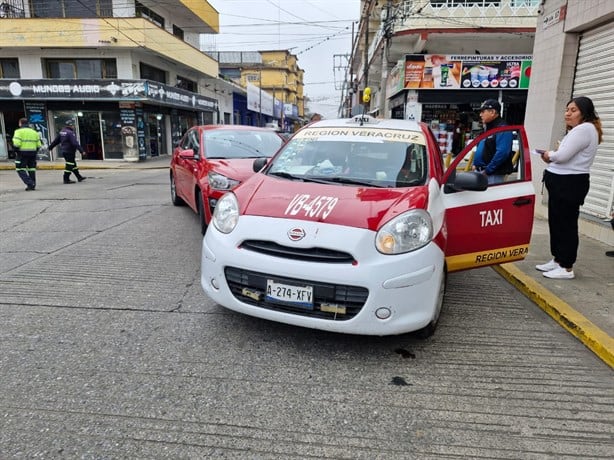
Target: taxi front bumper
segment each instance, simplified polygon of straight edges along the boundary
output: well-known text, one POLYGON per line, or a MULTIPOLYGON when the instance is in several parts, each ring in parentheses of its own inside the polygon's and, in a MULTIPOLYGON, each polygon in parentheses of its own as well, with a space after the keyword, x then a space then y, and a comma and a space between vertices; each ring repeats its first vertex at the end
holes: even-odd
POLYGON ((374 231, 337 225, 266 217, 242 216, 236 228, 229 234, 222 234, 211 224, 203 240, 202 255, 201 285, 209 297, 226 308, 249 315, 283 323, 335 332, 368 335, 392 335, 418 330, 426 326, 433 318, 444 271, 444 257, 440 248, 433 243, 410 253, 395 255, 382 255, 374 246, 374 231), (314 288, 312 306, 291 306, 266 302, 267 280, 314 288), (353 262, 312 260, 308 256, 316 248, 352 255, 353 262), (248 242, 266 242, 280 248, 289 248, 289 256, 284 256, 284 250, 274 257, 269 253, 251 250, 248 242), (303 229, 306 236, 298 242, 291 241, 288 236, 289 231, 298 227, 303 229), (296 257, 296 253, 306 254, 306 257, 296 257))

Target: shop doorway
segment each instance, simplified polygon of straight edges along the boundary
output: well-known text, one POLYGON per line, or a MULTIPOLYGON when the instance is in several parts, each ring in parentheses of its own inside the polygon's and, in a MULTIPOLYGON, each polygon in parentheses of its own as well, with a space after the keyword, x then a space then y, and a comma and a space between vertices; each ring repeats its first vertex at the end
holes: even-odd
POLYGON ((53 114, 53 120, 55 133, 52 138, 66 125, 66 121, 70 120, 74 120, 75 124, 75 133, 84 151, 83 155, 77 159, 88 160, 102 160, 103 156, 102 139, 100 125, 100 117, 99 112, 88 111, 84 112, 58 111, 53 114))
POLYGON ((160 152, 161 145, 160 138, 160 121, 162 117, 161 115, 151 114, 146 114, 146 121, 145 140, 147 152, 147 156, 154 157, 159 156, 160 152))
POLYGON ((78 118, 80 142, 84 150, 83 156, 83 160, 102 160, 103 158, 102 139, 100 127, 100 117, 99 112, 83 112, 78 118))
POLYGON ((24 116, 23 112, 6 112, 0 113, 2 119, 0 127, 0 134, 2 137, 0 141, 3 145, 0 146, 0 159, 15 159, 15 151, 12 144, 12 140, 15 130, 19 128, 18 119, 24 116))

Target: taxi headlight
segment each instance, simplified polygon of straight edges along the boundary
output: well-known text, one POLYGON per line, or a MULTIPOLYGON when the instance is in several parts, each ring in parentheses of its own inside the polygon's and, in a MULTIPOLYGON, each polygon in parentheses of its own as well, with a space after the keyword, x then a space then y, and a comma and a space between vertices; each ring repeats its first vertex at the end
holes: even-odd
POLYGON ((394 218, 388 222, 376 233, 375 244, 378 251, 384 254, 399 254, 409 252, 420 248, 426 245, 432 240, 433 234, 433 227, 430 215, 424 210, 417 209, 406 212, 394 218))
POLYGON ((216 229, 225 234, 232 232, 237 224, 239 215, 239 208, 237 199, 233 193, 227 193, 218 200, 213 214, 212 221, 216 229))
POLYGON ((212 189, 221 190, 230 190, 239 184, 239 181, 232 179, 218 173, 214 172, 208 172, 208 181, 209 185, 212 189))

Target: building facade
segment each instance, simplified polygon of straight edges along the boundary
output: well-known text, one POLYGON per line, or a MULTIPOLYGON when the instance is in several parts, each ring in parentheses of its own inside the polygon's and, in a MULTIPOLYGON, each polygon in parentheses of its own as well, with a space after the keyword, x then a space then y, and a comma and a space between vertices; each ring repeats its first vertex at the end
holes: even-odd
POLYGON ((440 140, 440 146, 445 154, 452 151, 453 132, 460 128, 464 144, 481 129, 475 109, 486 99, 496 99, 501 102, 505 119, 514 124, 523 122, 531 73, 533 44, 539 0, 361 0, 361 20, 354 42, 344 106, 341 111, 347 114, 365 111, 378 116, 420 120, 430 123, 440 140), (367 106, 360 104, 365 87, 371 88, 371 100, 367 106))
POLYGON ((235 97, 234 114, 235 123, 259 126, 275 125, 283 132, 294 132, 304 118, 304 90, 303 79, 304 71, 299 67, 297 57, 286 50, 271 50, 269 51, 242 51, 208 52, 211 56, 219 62, 220 74, 245 88, 247 93, 244 97, 235 97))
MULTIPOLYGON (((581 209, 580 225, 582 233, 614 246, 614 234, 608 222, 611 218, 614 198, 614 73, 610 65, 614 60, 614 2, 610 0, 544 0, 540 5, 533 56, 534 60, 532 83, 529 89, 525 125, 532 147, 552 149, 565 134, 564 112, 569 99, 576 96, 588 96, 593 100, 596 110, 602 121, 603 141, 599 146, 590 174, 590 190, 581 209)), ((542 190, 541 179, 545 165, 539 160, 533 163, 534 169, 533 178, 536 190, 542 190)), ((536 214, 547 215, 545 190, 541 201, 536 208, 536 214)))
MULTIPOLYGON (((0 159, 11 158, 12 148, 10 140, 20 118, 26 116, 41 134, 44 142, 51 140, 67 119, 75 119, 78 136, 85 151, 82 159, 138 161, 169 152, 188 127, 197 124, 232 121, 233 93, 245 91, 219 78, 218 62, 198 50, 200 33, 219 33, 219 13, 206 1, 169 0, 161 3, 149 0, 84 0, 78 1, 8 0, 1 3, 0 20, 0 159)), ((43 152, 42 159, 54 159, 54 152, 43 152)))

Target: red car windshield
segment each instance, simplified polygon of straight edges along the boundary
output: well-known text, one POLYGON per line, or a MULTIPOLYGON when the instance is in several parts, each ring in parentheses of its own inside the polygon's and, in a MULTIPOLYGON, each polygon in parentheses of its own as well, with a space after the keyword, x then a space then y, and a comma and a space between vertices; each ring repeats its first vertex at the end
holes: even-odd
POLYGON ((281 146, 283 141, 276 133, 267 131, 231 130, 214 130, 204 133, 205 157, 209 159, 223 159, 244 158, 267 157, 273 156, 281 146))

